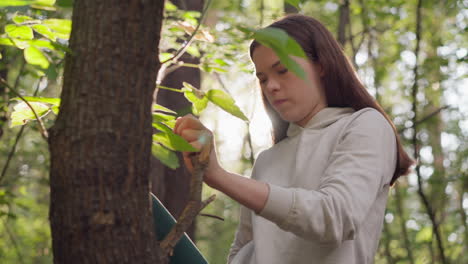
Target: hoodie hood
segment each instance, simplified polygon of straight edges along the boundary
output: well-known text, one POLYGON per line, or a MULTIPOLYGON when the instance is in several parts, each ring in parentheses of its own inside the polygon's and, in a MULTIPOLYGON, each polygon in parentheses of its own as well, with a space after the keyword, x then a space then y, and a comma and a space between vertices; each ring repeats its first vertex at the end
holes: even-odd
POLYGON ((329 126, 338 120, 355 112, 354 108, 348 107, 326 107, 321 110, 310 119, 304 127, 302 127, 294 123, 290 122, 287 132, 287 137, 292 137, 300 133, 303 129, 319 130, 329 126))

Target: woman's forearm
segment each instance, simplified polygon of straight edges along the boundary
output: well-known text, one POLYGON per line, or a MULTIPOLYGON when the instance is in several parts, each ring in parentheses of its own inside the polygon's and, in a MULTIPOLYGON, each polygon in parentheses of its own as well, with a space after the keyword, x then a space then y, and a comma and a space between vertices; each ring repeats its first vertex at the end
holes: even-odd
POLYGON ((221 169, 216 172, 216 176, 208 177, 212 179, 205 182, 211 187, 217 189, 248 208, 249 208, 258 213, 264 208, 269 194, 269 188, 266 183, 258 181, 228 172, 223 169, 221 169))

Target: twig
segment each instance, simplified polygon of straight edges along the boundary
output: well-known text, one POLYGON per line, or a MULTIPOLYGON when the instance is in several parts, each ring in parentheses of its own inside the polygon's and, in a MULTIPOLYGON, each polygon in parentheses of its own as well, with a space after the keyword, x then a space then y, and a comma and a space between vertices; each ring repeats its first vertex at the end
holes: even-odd
POLYGON ((208 165, 211 149, 213 146, 211 137, 209 143, 204 145, 199 153, 192 153, 190 157, 194 167, 190 184, 190 188, 189 201, 177 221, 168 234, 163 240, 160 245, 165 255, 172 255, 173 249, 184 233, 192 223, 195 218, 200 212, 203 209, 216 198, 216 195, 211 195, 208 199, 201 201, 203 178, 205 170, 208 165))
POLYGON ((201 216, 202 216, 214 218, 219 220, 224 221, 224 218, 221 217, 216 215, 203 213, 198 214, 201 216))
POLYGON ((0 186, 3 179, 5 176, 11 160, 16 150, 17 145, 22 135, 25 128, 25 126, 22 126, 16 137, 14 144, 9 154, 5 164, 0 175, 0 186))
MULTIPOLYGON (((418 82, 419 78, 418 71, 418 61, 420 48, 421 36, 421 18, 422 0, 418 0, 417 4, 416 15, 416 45, 415 49, 416 63, 413 70, 414 80, 412 90, 412 94, 413 102, 412 106, 413 116, 413 134, 412 141, 414 152, 414 156, 415 160, 419 160, 419 149, 417 137, 417 107, 418 82)), ((439 251, 441 263, 447 263, 441 236, 436 219, 435 213, 428 199, 425 194, 423 189, 422 178, 420 171, 420 166, 419 161, 416 165, 416 170, 418 185, 418 193, 425 207, 427 213, 432 223, 433 234, 435 234, 437 244, 439 251)))
POLYGON ((46 141, 48 138, 48 134, 42 121, 34 109, 28 101, 14 88, 7 83, 4 79, 0 77, 0 81, 3 85, 7 87, 14 93, 23 101, 26 103, 33 113, 35 117, 39 124, 39 129, 40 127, 41 134, 46 141))
POLYGON ((183 93, 183 91, 179 89, 167 87, 166 86, 158 85, 157 88, 171 91, 181 93, 183 93))
POLYGON ((186 43, 176 52, 174 56, 160 63, 163 64, 164 64, 170 61, 177 61, 182 55, 191 43, 193 41, 194 37, 197 33, 200 27, 204 20, 208 9, 211 4, 212 0, 208 0, 208 1, 205 7, 202 12, 199 22, 186 43))
POLYGON ((413 126, 407 128, 403 128, 398 131, 399 133, 403 133, 406 130, 412 128, 414 129, 414 127, 419 125, 425 122, 434 116, 440 113, 443 110, 452 108, 448 105, 446 106, 441 107, 427 115, 420 120, 413 124, 413 126))
MULTIPOLYGON (((16 137, 15 142, 9 154, 5 164, 0 175, 0 184, 5 176, 11 160, 16 150, 17 145, 24 131, 25 127, 26 126, 22 126, 16 137)), ((39 87, 42 80, 42 78, 40 78, 33 95, 36 96, 39 90, 39 87)), ((16 80, 15 83, 15 87, 16 87, 18 83, 16 80)), ((18 76, 17 81, 19 78, 18 76)), ((20 73, 21 75, 21 70, 20 73)))

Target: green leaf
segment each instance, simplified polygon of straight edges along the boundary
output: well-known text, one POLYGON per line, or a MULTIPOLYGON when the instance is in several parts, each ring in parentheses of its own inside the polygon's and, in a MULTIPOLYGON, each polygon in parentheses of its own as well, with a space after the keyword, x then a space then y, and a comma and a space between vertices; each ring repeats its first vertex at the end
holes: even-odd
MULTIPOLYGON (((16 16, 11 19, 17 24, 20 24, 25 22, 28 21, 34 20, 34 19, 28 16, 26 16, 20 15, 22 16, 16 16)), ((40 22, 40 20, 36 20, 39 22, 40 22)))
POLYGON ((11 40, 17 48, 22 49, 24 49, 30 46, 30 40, 24 40, 14 39, 12 38, 11 40))
POLYGON ((157 133, 153 135, 153 141, 157 142, 162 144, 169 149, 176 151, 187 151, 194 152, 199 151, 195 148, 183 138, 180 136, 176 134, 168 127, 163 124, 159 123, 153 123, 153 127, 154 127, 162 132, 158 133, 157 133))
POLYGON ((424 227, 416 234, 416 242, 420 243, 427 242, 431 242, 432 240, 432 227, 426 227, 428 226, 424 227))
POLYGON ((25 0, 1 0, 0 3, 0 7, 11 6, 22 6, 31 4, 35 1, 25 0))
POLYGON ((152 154, 165 165, 172 169, 176 169, 180 166, 178 157, 177 156, 174 152, 165 148, 161 145, 157 143, 153 143, 152 148, 152 154))
POLYGON ((164 10, 169 11, 176 11, 178 9, 176 5, 175 5, 169 1, 166 1, 165 4, 164 10))
POLYGON ((214 63, 215 61, 218 65, 223 66, 229 66, 229 65, 225 60, 221 59, 217 58, 219 59, 214 59, 214 63))
POLYGON ((0 45, 12 46, 16 46, 15 45, 10 39, 6 38, 0 38, 0 45))
POLYGON ((63 19, 45 19, 42 24, 48 27, 55 32, 56 37, 63 39, 68 39, 70 34, 72 25, 71 20, 63 19))
POLYGON ((195 115, 199 115, 207 106, 208 102, 208 99, 203 92, 198 89, 194 87, 190 84, 186 82, 183 82, 184 89, 183 87, 182 91, 184 92, 184 96, 192 103, 192 111, 195 115))
POLYGON ((53 41, 56 41, 57 37, 50 29, 50 28, 44 25, 39 25, 39 24, 37 25, 33 25, 32 27, 36 32, 53 41))
POLYGON ((302 79, 306 80, 306 76, 305 72, 299 64, 289 56, 291 55, 306 58, 308 57, 305 54, 300 45, 283 30, 278 28, 266 28, 255 31, 254 38, 263 45, 272 49, 277 55, 284 66, 293 72, 302 79))
MULTIPOLYGON (((11 116, 11 122, 10 127, 13 127, 26 124, 28 121, 32 120, 36 120, 36 118, 33 112, 25 102, 21 102, 16 105, 15 106, 13 112, 11 116)), ((29 102, 29 103, 40 118, 49 111, 49 106, 46 105, 41 103, 35 102, 29 102)))
POLYGON ((157 104, 153 104, 153 111, 160 111, 173 114, 176 115, 178 114, 174 111, 161 105, 157 104))
POLYGON ((209 101, 210 101, 224 110, 229 113, 245 121, 248 121, 248 119, 245 115, 235 103, 234 99, 228 94, 222 90, 212 89, 207 92, 206 95, 209 101))
POLYGON ((55 4, 56 0, 37 0, 33 3, 35 4, 47 6, 53 6, 55 4))
POLYGON ((186 50, 187 52, 188 53, 194 57, 201 57, 201 54, 198 48, 193 45, 189 45, 191 46, 188 46, 186 50))
POLYGON ((184 90, 184 95, 192 104, 192 110, 193 114, 198 115, 206 108, 209 101, 208 102, 208 98, 204 97, 201 99, 193 92, 192 91, 184 90))
POLYGON ((29 40, 30 46, 34 46, 39 48, 43 48, 51 50, 55 50, 55 46, 48 40, 41 39, 39 40, 35 39, 30 41, 29 40))
POLYGON ((55 115, 58 115, 59 111, 59 107, 57 106, 53 106, 51 109, 55 115))
POLYGON ((5 26, 5 31, 10 38, 25 39, 33 39, 34 36, 31 28, 27 26, 21 26, 10 24, 5 26))
POLYGON ((152 114, 153 118, 153 122, 164 122, 173 120, 176 118, 172 115, 169 115, 164 113, 158 112, 156 112, 152 114))
POLYGON ((159 57, 160 62, 163 62, 169 59, 173 56, 171 53, 161 53, 160 52, 159 57))
POLYGON ((297 9, 299 9, 299 6, 300 0, 285 0, 285 2, 293 6, 297 9))
POLYGON ((49 62, 43 53, 37 48, 33 46, 30 46, 24 50, 24 55, 25 59, 28 63, 33 65, 37 65, 44 69, 48 68, 49 66, 49 62))
MULTIPOLYGON (((55 106, 59 106, 60 104, 60 98, 39 97, 38 97, 22 97, 29 102, 39 102, 44 103, 51 104, 55 106)), ((15 97, 9 100, 13 100, 22 101, 21 98, 17 97, 15 97)))

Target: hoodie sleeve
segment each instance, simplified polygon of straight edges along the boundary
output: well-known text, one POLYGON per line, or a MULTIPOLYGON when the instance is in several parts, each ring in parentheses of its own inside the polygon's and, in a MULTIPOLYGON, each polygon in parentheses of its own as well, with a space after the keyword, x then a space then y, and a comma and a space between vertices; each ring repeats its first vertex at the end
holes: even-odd
POLYGON ((288 188, 269 184, 270 190, 267 202, 259 215, 275 223, 283 230, 292 232, 298 236, 311 240, 326 243, 339 244, 344 241, 354 239, 361 224, 375 201, 379 191, 382 187, 390 182, 396 163, 396 138, 391 126, 383 116, 377 111, 364 111, 348 124, 330 157, 318 190, 310 190, 299 188, 288 188))

